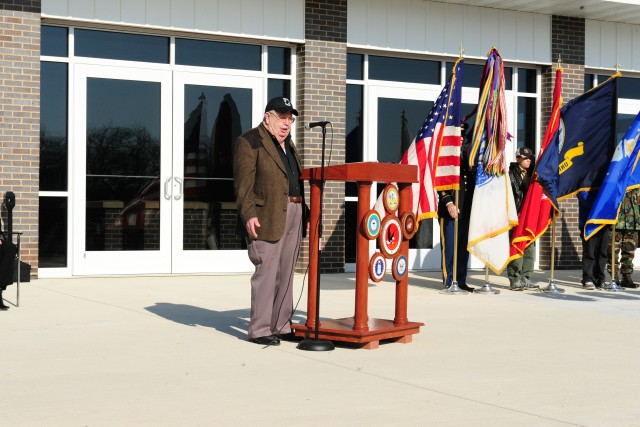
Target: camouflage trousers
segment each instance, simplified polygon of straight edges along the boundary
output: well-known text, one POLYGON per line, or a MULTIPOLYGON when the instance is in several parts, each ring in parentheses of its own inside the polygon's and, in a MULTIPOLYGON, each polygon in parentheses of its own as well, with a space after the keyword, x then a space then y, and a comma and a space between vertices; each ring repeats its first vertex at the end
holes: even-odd
MULTIPOLYGON (((615 249, 616 271, 616 277, 620 274, 625 275, 630 275, 633 273, 634 269, 633 263, 635 251, 638 246, 639 235, 640 231, 634 230, 625 230, 615 229, 615 249)), ((611 273, 610 259, 607 265, 608 272, 611 273)))

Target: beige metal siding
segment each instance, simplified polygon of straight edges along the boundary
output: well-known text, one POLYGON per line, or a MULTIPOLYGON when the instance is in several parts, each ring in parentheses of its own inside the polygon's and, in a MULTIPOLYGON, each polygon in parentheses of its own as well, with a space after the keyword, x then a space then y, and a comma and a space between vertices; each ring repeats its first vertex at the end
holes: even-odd
POLYGON ((349 0, 348 5, 348 45, 358 47, 422 53, 445 54, 456 54, 463 47, 465 56, 483 58, 493 46, 497 47, 505 59, 530 63, 551 63, 551 16, 533 13, 509 11, 426 1, 404 0, 349 0))
POLYGON ((46 18, 57 18, 105 23, 191 31, 254 38, 263 38, 297 42, 304 42, 304 0, 42 0, 42 16, 46 18))

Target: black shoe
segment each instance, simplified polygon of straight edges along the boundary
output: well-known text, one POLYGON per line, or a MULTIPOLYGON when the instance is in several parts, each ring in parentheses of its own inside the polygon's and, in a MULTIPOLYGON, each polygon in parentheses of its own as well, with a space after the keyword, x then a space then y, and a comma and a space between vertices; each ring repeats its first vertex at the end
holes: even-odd
POLYGON ((278 334, 277 337, 278 338, 282 341, 286 341, 290 342, 299 341, 301 340, 301 337, 297 337, 294 333, 295 332, 291 332, 283 334, 278 334))
POLYGON ((469 292, 473 292, 475 288, 469 287, 468 285, 464 284, 459 284, 458 287, 462 290, 469 292))
POLYGON ((630 275, 628 274, 623 274, 622 279, 619 283, 619 285, 625 288, 638 288, 639 286, 640 285, 634 283, 630 275))
POLYGON ((280 340, 277 336, 273 335, 268 335, 270 336, 266 336, 254 338, 249 338, 249 342, 255 343, 261 345, 270 346, 268 345, 276 346, 280 345, 280 340))

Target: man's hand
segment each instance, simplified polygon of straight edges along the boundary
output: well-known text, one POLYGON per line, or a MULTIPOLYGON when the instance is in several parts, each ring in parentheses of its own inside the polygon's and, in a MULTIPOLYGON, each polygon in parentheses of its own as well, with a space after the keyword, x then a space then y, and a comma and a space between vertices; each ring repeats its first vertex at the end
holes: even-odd
POLYGON ((257 230, 260 226, 260 224, 257 217, 253 217, 248 220, 246 224, 246 229, 250 237, 257 238, 257 230))
POLYGON ((456 206, 452 203, 450 203, 447 205, 447 209, 450 216, 454 219, 456 218, 458 213, 457 210, 456 206))

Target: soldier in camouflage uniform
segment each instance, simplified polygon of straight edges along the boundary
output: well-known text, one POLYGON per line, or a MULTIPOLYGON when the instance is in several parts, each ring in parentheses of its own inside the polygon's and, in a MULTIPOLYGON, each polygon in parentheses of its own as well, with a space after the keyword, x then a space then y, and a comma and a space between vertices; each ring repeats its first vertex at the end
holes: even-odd
MULTIPOLYGON (((640 286, 633 282, 631 277, 634 267, 633 263, 635 251, 638 246, 638 242, 640 230, 640 187, 627 192, 621 205, 615 230, 615 248, 616 270, 616 277, 619 277, 618 272, 622 276, 621 280, 616 280, 619 285, 628 288, 637 288, 640 286)), ((611 271, 610 264, 608 266, 609 273, 611 271)))

